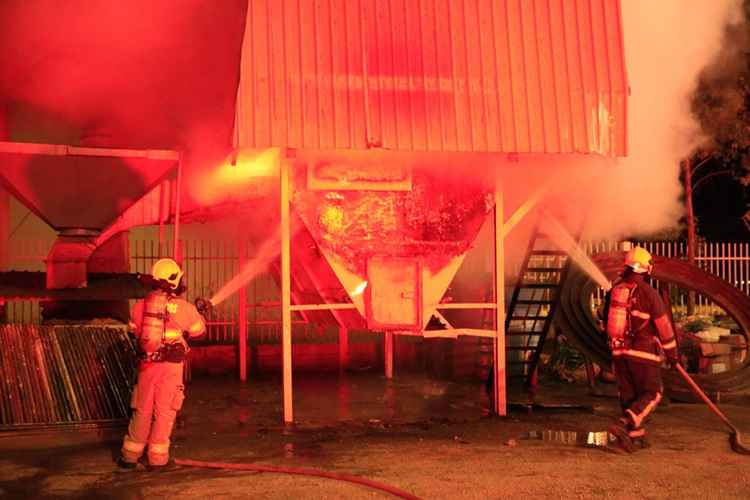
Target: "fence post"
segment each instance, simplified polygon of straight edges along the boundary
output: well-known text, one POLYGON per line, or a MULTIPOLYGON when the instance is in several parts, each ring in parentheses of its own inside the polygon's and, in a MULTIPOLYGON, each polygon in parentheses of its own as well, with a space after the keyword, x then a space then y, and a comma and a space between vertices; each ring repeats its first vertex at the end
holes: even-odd
MULTIPOLYGON (((692 166, 690 160, 685 160, 683 164, 686 206, 688 229, 687 233, 688 239, 687 258, 689 265, 695 265, 696 235, 695 220, 693 212, 692 193, 692 166)), ((687 316, 695 314, 695 294, 691 289, 688 293, 687 316)))
MULTIPOLYGON (((8 264, 8 255, 10 224, 10 200, 8 191, 0 186, 0 271, 5 271, 8 264)), ((7 323, 7 306, 4 300, 0 298, 0 323, 7 323)))
POLYGON ((177 169, 176 190, 175 212, 174 221, 174 242, 173 257, 176 262, 180 263, 182 262, 181 251, 179 240, 180 236, 180 215, 181 207, 182 185, 182 157, 178 161, 177 169))

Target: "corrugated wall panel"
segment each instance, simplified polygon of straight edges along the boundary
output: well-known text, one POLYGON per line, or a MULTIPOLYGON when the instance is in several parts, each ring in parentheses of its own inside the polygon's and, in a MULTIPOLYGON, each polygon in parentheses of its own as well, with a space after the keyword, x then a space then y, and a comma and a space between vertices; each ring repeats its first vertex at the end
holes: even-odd
POLYGON ((537 45, 538 57, 543 74, 540 78, 545 141, 545 152, 552 152, 561 150, 558 118, 559 114, 555 89, 557 74, 555 70, 555 61, 552 54, 553 42, 550 29, 550 11, 547 0, 534 0, 534 8, 536 21, 537 45))
POLYGON ((494 36, 494 27, 491 3, 481 1, 477 2, 477 24, 470 27, 477 32, 479 39, 479 48, 481 55, 481 61, 483 96, 483 115, 487 149, 493 151, 502 150, 502 139, 499 113, 494 112, 498 107, 499 99, 497 70, 495 64, 496 42, 494 36))
POLYGON ((604 9, 605 22, 607 37, 607 59, 609 63, 613 103, 611 109, 611 121, 614 141, 612 149, 616 151, 627 151, 627 135, 626 122, 627 112, 626 101, 629 91, 627 81, 624 47, 624 39, 622 31, 622 20, 619 2, 604 2, 604 9))
POLYGON ((584 83, 580 57, 579 34, 576 11, 576 2, 561 0, 563 16, 562 20, 564 25, 564 39, 566 50, 565 62, 567 67, 567 80, 569 84, 569 93, 571 116, 571 122, 573 129, 573 151, 585 150, 587 144, 586 117, 580 110, 585 109, 584 102, 584 83))
POLYGON ((428 112, 427 95, 430 91, 425 77, 426 71, 426 59, 428 55, 424 50, 421 10, 418 2, 404 1, 405 29, 404 33, 406 38, 405 45, 407 49, 407 59, 410 93, 404 96, 410 100, 412 142, 416 150, 426 150, 430 148, 431 122, 433 126, 440 121, 430 119, 428 112))
POLYGON ((465 49, 468 69, 467 73, 468 79, 470 113, 473 135, 471 143, 471 149, 484 151, 488 150, 486 119, 486 111, 484 107, 484 99, 485 89, 483 75, 481 40, 478 23, 478 9, 476 0, 469 0, 464 2, 463 27, 466 34, 465 49))
POLYGON ((626 80, 619 0, 251 0, 243 49, 235 137, 238 148, 275 146, 317 149, 363 149, 372 146, 408 151, 467 151, 565 153, 580 152, 617 156, 626 154, 626 80))
POLYGON ((289 139, 287 123, 288 103, 287 69, 285 49, 286 45, 284 37, 284 11, 280 2, 269 2, 268 16, 270 23, 270 32, 271 40, 269 58, 271 69, 272 92, 271 111, 272 123, 277 123, 282 125, 271 127, 271 133, 272 142, 276 144, 288 143, 289 139))
POLYGON ((554 41, 551 45, 550 56, 554 74, 556 121, 558 139, 560 151, 574 151, 574 131, 571 113, 571 88, 568 69, 566 46, 566 35, 561 1, 554 1, 550 3, 549 18, 549 25, 550 39, 554 41))
MULTIPOLYGON (((302 79, 300 51, 299 9, 294 3, 287 1, 283 3, 283 16, 284 22, 282 31, 284 43, 284 65, 286 81, 285 89, 286 109, 286 115, 278 123, 278 127, 285 127, 287 131, 287 144, 303 144, 304 128, 302 97, 302 79)), ((241 78, 239 93, 238 106, 238 115, 243 114, 240 105, 244 85, 241 78)), ((243 63, 246 58, 243 46, 243 63)), ((253 114, 250 111, 244 114, 253 114)), ((248 36, 246 32, 246 45, 248 36)))

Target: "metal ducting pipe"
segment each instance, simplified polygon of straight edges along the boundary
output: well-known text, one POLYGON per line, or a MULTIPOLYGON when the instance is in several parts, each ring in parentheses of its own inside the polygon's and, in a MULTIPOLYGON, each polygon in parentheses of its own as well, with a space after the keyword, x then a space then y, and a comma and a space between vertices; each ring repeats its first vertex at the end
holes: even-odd
POLYGON ((46 286, 51 289, 68 288, 78 288, 87 286, 87 265, 90 257, 96 248, 95 240, 99 232, 83 229, 67 229, 60 232, 56 240, 53 244, 46 260, 47 272, 46 286))

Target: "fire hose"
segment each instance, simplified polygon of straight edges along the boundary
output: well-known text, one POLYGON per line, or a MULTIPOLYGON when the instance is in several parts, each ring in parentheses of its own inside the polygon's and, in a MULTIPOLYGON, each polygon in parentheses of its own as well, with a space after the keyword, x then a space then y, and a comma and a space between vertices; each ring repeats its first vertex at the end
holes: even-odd
POLYGON ((389 485, 353 475, 303 468, 274 466, 257 464, 241 463, 211 462, 186 459, 176 459, 175 462, 178 465, 205 468, 277 473, 311 476, 349 482, 362 485, 388 493, 398 498, 409 500, 419 500, 419 497, 389 485))
MULTIPOLYGON (((555 317, 555 323, 559 330, 567 335, 573 345, 591 360, 603 366, 611 365, 611 355, 605 334, 599 329, 591 307, 591 298, 598 285, 580 269, 574 266, 570 271, 561 292, 558 313, 555 317)), ((663 283, 674 284, 683 289, 696 291, 707 297, 732 317, 745 335, 750 331, 750 297, 722 279, 690 264, 683 260, 654 256, 654 268, 653 277, 663 283)), ((694 378, 708 394, 731 393, 750 388, 750 359, 746 359, 740 368, 717 374, 698 374, 694 378)), ((690 386, 674 371, 664 372, 664 380, 669 396, 679 401, 697 401, 690 386)), ((593 255, 592 259, 610 280, 614 280, 622 270, 623 252, 611 252, 593 255)))
MULTIPOLYGON (((338 480, 362 485, 388 493, 398 498, 409 500, 419 500, 419 497, 389 485, 354 475, 302 468, 273 466, 267 465, 201 461, 189 459, 174 459, 177 465, 205 468, 250 471, 302 475, 338 480)), ((211 299, 197 298, 195 304, 198 311, 205 316, 210 313, 215 305, 211 299)))
POLYGON ((685 381, 699 398, 708 406, 710 410, 720 418, 730 430, 730 446, 735 452, 746 455, 750 455, 750 450, 742 444, 739 431, 715 404, 711 401, 680 364, 676 364, 675 368, 678 373, 685 381))

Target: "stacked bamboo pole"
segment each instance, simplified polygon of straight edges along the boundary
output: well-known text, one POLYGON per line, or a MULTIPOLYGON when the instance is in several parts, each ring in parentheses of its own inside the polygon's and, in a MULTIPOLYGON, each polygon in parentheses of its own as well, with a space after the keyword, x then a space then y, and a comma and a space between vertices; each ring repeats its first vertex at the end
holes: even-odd
POLYGON ((128 419, 131 387, 136 367, 135 352, 126 332, 120 328, 103 327, 16 325, 0 325, 0 428, 11 428, 22 425, 94 422, 128 419))

